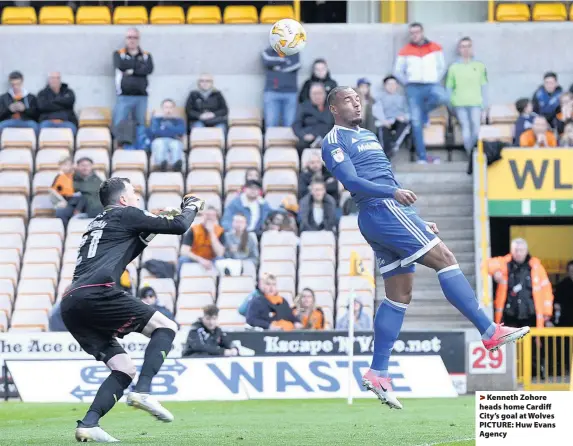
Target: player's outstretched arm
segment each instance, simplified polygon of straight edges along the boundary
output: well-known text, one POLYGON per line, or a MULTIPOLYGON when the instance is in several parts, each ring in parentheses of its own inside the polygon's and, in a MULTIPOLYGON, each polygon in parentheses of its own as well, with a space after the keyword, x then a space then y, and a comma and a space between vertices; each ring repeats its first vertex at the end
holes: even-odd
POLYGON ((146 235, 153 234, 175 234, 180 235, 185 233, 191 225, 198 211, 193 205, 182 209, 181 214, 176 216, 164 215, 158 216, 136 208, 130 207, 124 214, 122 218, 122 223, 126 229, 142 234, 143 239, 147 239, 146 235))

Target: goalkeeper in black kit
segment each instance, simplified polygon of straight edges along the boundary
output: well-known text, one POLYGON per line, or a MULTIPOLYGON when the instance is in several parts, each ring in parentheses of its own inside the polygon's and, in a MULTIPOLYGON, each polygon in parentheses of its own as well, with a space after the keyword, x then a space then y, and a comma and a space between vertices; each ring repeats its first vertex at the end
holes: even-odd
POLYGON ((181 211, 173 210, 154 215, 138 208, 139 199, 128 179, 114 177, 103 182, 98 193, 104 209, 89 225, 80 245, 72 284, 64 296, 61 305, 63 320, 67 328, 85 351, 106 364, 112 372, 101 385, 86 415, 78 424, 75 436, 78 441, 113 442, 120 441, 107 434, 99 425, 100 418, 106 414, 122 396, 135 377, 136 367, 116 339, 132 332, 139 332, 150 338, 139 378, 133 391, 127 395, 127 404, 147 412, 164 422, 173 422, 174 416, 149 394, 152 379, 158 372, 171 348, 177 328, 176 323, 123 290, 120 285, 120 277, 127 265, 143 251, 156 234, 183 234, 189 229, 196 215, 204 206, 203 200, 190 196, 185 196, 181 205, 181 211))

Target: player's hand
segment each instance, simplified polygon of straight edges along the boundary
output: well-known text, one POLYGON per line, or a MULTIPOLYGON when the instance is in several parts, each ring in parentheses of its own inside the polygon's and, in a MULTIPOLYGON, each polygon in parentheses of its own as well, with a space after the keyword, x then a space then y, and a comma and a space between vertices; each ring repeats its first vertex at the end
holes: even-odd
POLYGON ((430 221, 426 222, 432 232, 437 235, 439 232, 437 225, 435 222, 428 222, 430 221))
POLYGON ((202 211, 205 205, 205 201, 192 195, 188 194, 183 197, 183 200, 181 204, 181 208, 182 210, 186 208, 191 206, 196 208, 197 212, 202 211))
POLYGON ((395 193, 394 194, 394 199, 404 206, 409 206, 413 204, 417 199, 416 195, 412 191, 404 189, 397 189, 395 193))

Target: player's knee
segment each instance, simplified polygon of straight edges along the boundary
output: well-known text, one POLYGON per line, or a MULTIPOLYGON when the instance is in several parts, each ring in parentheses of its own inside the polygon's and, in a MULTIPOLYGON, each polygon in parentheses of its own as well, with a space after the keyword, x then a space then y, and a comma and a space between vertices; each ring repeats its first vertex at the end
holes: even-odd
POLYGON ((454 255, 451 251, 447 246, 443 245, 441 252, 443 267, 446 267, 451 266, 457 264, 457 260, 454 255))
POLYGON ((128 365, 125 365, 124 369, 120 371, 129 376, 132 380, 135 378, 136 374, 136 367, 134 363, 132 363, 128 365))
POLYGON ((161 321, 161 322, 157 328, 160 328, 172 330, 174 332, 174 336, 177 333, 178 329, 177 324, 172 320, 166 317, 161 321))

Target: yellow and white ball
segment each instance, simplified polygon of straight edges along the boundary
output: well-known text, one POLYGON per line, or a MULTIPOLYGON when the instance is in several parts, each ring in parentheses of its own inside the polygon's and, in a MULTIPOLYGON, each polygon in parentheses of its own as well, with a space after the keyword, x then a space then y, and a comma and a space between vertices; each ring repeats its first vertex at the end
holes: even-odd
POLYGON ((298 53, 303 50, 306 45, 307 36, 303 26, 298 21, 291 19, 282 19, 275 23, 271 29, 269 36, 270 46, 282 57, 293 55, 298 53))

